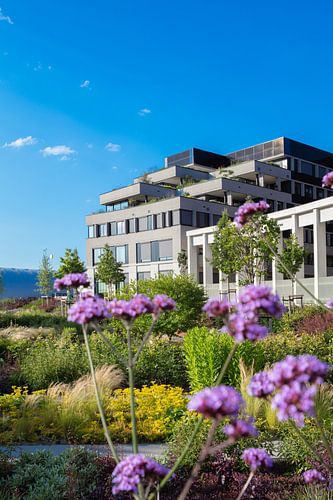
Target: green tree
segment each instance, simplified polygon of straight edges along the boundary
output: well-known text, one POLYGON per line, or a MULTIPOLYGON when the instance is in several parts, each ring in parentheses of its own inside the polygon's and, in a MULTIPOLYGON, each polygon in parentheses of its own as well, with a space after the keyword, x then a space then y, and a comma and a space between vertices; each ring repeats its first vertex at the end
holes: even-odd
POLYGON ((295 234, 291 234, 288 238, 284 240, 283 246, 283 250, 279 256, 279 260, 277 263, 277 268, 280 273, 287 275, 286 268, 289 270, 292 284, 292 293, 296 293, 296 282, 295 280, 297 272, 300 270, 303 264, 306 252, 304 248, 300 245, 297 238, 295 234))
POLYGON ((240 271, 242 266, 241 257, 240 253, 237 251, 241 243, 238 230, 231 220, 226 210, 225 209, 218 223, 216 231, 214 235, 214 241, 211 246, 212 256, 211 262, 212 266, 219 270, 226 276, 227 284, 227 290, 229 293, 229 286, 230 276, 235 273, 240 271))
POLYGON ((60 258, 60 265, 55 275, 57 278, 61 278, 65 275, 71 273, 81 273, 85 271, 85 266, 83 262, 80 258, 78 254, 78 250, 76 248, 73 250, 66 248, 64 256, 60 258))
POLYGON ((48 296, 52 292, 53 288, 54 271, 53 271, 51 263, 50 258, 47 253, 47 249, 44 249, 37 277, 37 288, 40 294, 48 296))
POLYGON ((122 270, 122 263, 117 262, 110 247, 106 244, 103 252, 98 262, 95 275, 97 279, 104 283, 108 289, 108 296, 111 297, 113 287, 120 282, 124 282, 125 278, 125 274, 122 270))

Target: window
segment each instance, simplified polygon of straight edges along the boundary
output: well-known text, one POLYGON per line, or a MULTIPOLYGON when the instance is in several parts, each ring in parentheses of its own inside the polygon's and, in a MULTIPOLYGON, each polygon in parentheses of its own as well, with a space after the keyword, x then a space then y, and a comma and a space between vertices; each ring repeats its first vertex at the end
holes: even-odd
POLYGON ((197 227, 205 227, 209 226, 209 214, 207 213, 202 212, 198 212, 197 211, 196 216, 197 227))
POLYGON ((88 225, 88 238, 94 238, 95 234, 94 227, 94 225, 90 225, 89 227, 88 225))
POLYGON ((307 175, 314 176, 315 174, 315 166, 312 164, 301 160, 300 165, 300 173, 307 175))
POLYGON ((305 229, 305 233, 304 231, 305 237, 305 243, 312 244, 313 244, 313 230, 309 229, 305 229))
POLYGON ((298 166, 299 164, 297 159, 294 159, 294 165, 293 170, 296 172, 298 172, 298 166))
POLYGON ((150 242, 146 243, 137 243, 137 261, 138 263, 145 262, 150 262, 151 260, 151 246, 150 242))
POLYGON ((149 272, 138 272, 137 274, 137 278, 138 282, 140 280, 149 280, 151 277, 151 273, 149 272))
POLYGON ((282 192, 291 193, 291 181, 287 180, 289 181, 282 181, 281 184, 281 190, 282 192))
POLYGON ((147 217, 142 217, 138 218, 138 230, 139 232, 153 229, 153 225, 152 222, 153 216, 151 215, 147 217))
POLYGON ((125 234, 126 232, 126 226, 125 221, 118 221, 116 222, 112 222, 111 225, 111 235, 118 235, 125 234))
POLYGON ((153 242, 151 243, 157 243, 158 245, 158 255, 156 260, 163 261, 172 260, 173 256, 172 247, 172 240, 161 240, 163 241, 153 242))
POLYGON ((157 229, 166 227, 165 226, 165 213, 160 213, 155 216, 155 228, 157 229))
POLYGON ((314 265, 314 254, 312 253, 307 253, 305 257, 305 261, 304 261, 306 265, 312 265, 310 266, 314 265))
POLYGON ((175 210, 173 211, 172 212, 172 224, 173 226, 181 224, 180 223, 180 210, 175 210))
POLYGON ((333 256, 331 255, 327 255, 327 267, 333 267, 333 256))
POLYGON ((221 217, 221 215, 219 215, 213 214, 213 225, 217 225, 221 217))
POLYGON ((128 245, 124 245, 120 246, 112 247, 116 250, 113 250, 113 252, 116 258, 117 262, 122 263, 128 263, 128 245))
POLYGON ((327 173, 327 169, 325 167, 319 166, 318 167, 318 173, 320 178, 321 178, 327 173))
POLYGON ((103 248, 94 248, 92 251, 92 259, 93 265, 96 265, 98 262, 104 250, 103 248))
POLYGON ((217 269, 213 268, 213 284, 218 284, 220 282, 219 275, 219 271, 217 269))
POLYGON ((180 224, 190 226, 192 226, 192 211, 188 210, 180 210, 180 224))
POLYGON ((134 219, 129 219, 128 222, 128 232, 131 233, 135 233, 136 231, 136 219, 132 218, 134 219))
POLYGON ((108 212, 113 211, 115 211, 123 209, 128 208, 129 204, 128 200, 115 204, 109 205, 107 205, 107 210, 108 212))
POLYGON ((299 196, 302 196, 302 185, 300 183, 296 182, 294 182, 294 193, 299 196))
POLYGON ((324 197, 324 190, 320 188, 316 188, 316 193, 317 199, 323 199, 324 197))
POLYGON ((169 269, 171 270, 161 270, 159 271, 159 275, 164 276, 173 275, 173 270, 169 269))
POLYGON ((310 199, 308 200, 313 200, 313 186, 307 185, 305 183, 304 188, 305 189, 304 194, 305 198, 310 199))
POLYGON ((279 201, 275 202, 277 203, 277 211, 283 210, 284 208, 284 203, 279 201))
POLYGON ((100 224, 98 227, 99 236, 102 237, 108 236, 107 226, 106 222, 105 224, 100 224))

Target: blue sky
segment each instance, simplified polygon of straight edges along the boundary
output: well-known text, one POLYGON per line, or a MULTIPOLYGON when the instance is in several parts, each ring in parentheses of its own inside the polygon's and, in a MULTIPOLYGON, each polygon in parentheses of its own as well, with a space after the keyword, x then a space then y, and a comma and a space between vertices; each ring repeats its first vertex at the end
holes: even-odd
POLYGON ((193 146, 222 153, 284 135, 333 151, 332 123, 333 111, 333 38, 332 23, 333 7, 331 1, 248 1, 228 2, 221 0, 118 1, 104 0, 72 2, 61 0, 52 3, 38 0, 0 0, 0 267, 37 267, 44 247, 55 256, 55 266, 66 247, 78 247, 81 257, 85 257, 85 215, 98 208, 98 194, 131 181, 132 177, 149 168, 162 166, 165 156, 193 146))

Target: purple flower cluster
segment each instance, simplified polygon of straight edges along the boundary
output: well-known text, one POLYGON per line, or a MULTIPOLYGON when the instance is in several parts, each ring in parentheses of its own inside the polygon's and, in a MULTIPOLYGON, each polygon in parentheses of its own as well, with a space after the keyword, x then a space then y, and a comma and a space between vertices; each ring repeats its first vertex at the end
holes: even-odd
POLYGON ((326 304, 328 306, 326 307, 333 308, 333 297, 331 297, 327 302, 326 304))
POLYGON ((241 396, 236 390, 231 387, 222 385, 217 387, 206 388, 194 395, 188 403, 188 409, 199 413, 208 418, 219 419, 226 416, 236 416, 241 408, 244 404, 243 398, 241 396))
POLYGON ((265 371, 257 373, 253 376, 249 385, 248 386, 248 391, 249 395, 260 398, 270 395, 274 392, 275 388, 273 381, 271 379, 270 373, 265 371))
POLYGON ((303 477, 304 481, 306 484, 310 484, 317 483, 326 482, 326 478, 322 473, 315 469, 309 469, 303 473, 303 477))
POLYGON ((252 215, 256 213, 266 213, 270 206, 264 199, 256 203, 254 202, 246 203, 239 207, 235 215, 234 221, 237 227, 240 228, 244 226, 252 215))
POLYGON ((112 490, 113 496, 123 492, 130 492, 134 494, 138 493, 138 487, 140 482, 145 480, 154 481, 165 476, 169 473, 169 469, 159 464, 152 459, 141 454, 134 454, 128 456, 117 464, 112 474, 112 478, 113 486, 112 490))
POLYGON ((252 425, 252 421, 237 420, 233 420, 223 428, 223 430, 227 437, 235 441, 243 438, 250 437, 254 437, 258 436, 258 432, 256 428, 252 425))
POLYGON ((264 449, 254 448, 245 449, 242 455, 242 458, 246 464, 250 467, 251 471, 255 471, 261 467, 272 467, 273 463, 271 458, 264 449))
POLYGON ((254 375, 248 387, 249 394, 256 397, 266 397, 271 394, 275 393, 272 398, 272 407, 277 410, 277 416, 280 421, 291 419, 300 427, 304 425, 304 419, 306 415, 314 416, 314 398, 319 384, 323 383, 325 377, 330 369, 330 366, 312 355, 305 354, 298 356, 288 356, 283 360, 275 364, 269 372, 260 372, 254 375))
POLYGON ((333 172, 329 172, 329 173, 325 175, 322 179, 322 187, 331 188, 332 188, 333 184, 333 172))
POLYGON ((158 316, 161 312, 174 310, 176 307, 175 301, 166 295, 162 294, 155 296, 152 300, 143 294, 136 294, 130 301, 114 299, 108 303, 108 310, 113 317, 129 322, 146 313, 158 316))
POLYGON ((66 274, 63 278, 59 279, 56 279, 54 283, 54 289, 59 291, 66 288, 79 288, 80 286, 87 287, 90 285, 90 281, 86 273, 72 273, 70 274, 66 274))
POLYGON ((262 285, 248 285, 239 293, 238 301, 233 304, 234 308, 234 312, 230 314, 227 324, 222 330, 233 336, 236 342, 241 342, 245 340, 256 341, 264 338, 268 333, 267 327, 258 324, 260 315, 263 312, 277 318, 281 317, 285 310, 278 295, 274 294, 270 288, 262 285))
POLYGON ((231 307, 231 306, 230 302, 226 299, 212 298, 206 302, 202 309, 207 315, 207 316, 211 318, 216 317, 224 317, 228 315, 230 311, 231 307))
POLYGON ((76 302, 71 306, 68 312, 68 320, 82 325, 87 324, 93 321, 99 321, 106 318, 110 317, 111 315, 108 310, 107 303, 104 299, 89 294, 85 294, 76 302))

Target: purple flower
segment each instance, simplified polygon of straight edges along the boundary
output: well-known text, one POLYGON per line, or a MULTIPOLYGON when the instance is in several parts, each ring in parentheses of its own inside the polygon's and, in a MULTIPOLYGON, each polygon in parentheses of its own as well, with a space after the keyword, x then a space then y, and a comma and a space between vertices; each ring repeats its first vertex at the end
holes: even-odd
POLYGON ((106 304, 111 315, 119 319, 127 321, 131 321, 140 316, 146 313, 152 313, 155 311, 155 307, 152 301, 146 296, 142 294, 137 294, 129 301, 114 299, 106 304))
POLYGON ((231 305, 227 299, 211 298, 206 303, 203 307, 202 309, 210 318, 217 317, 222 317, 226 316, 229 312, 231 307, 231 305))
POLYGON ((56 279, 54 283, 54 289, 59 291, 66 288, 79 288, 80 286, 87 287, 90 285, 90 281, 86 273, 70 273, 72 274, 67 274, 60 279, 56 279))
POLYGON ((169 469, 159 464, 152 459, 141 454, 134 454, 128 456, 118 463, 112 474, 112 480, 113 484, 112 493, 115 495, 122 492, 130 492, 136 494, 138 491, 138 487, 140 482, 145 480, 154 481, 165 476, 169 473, 169 469))
POLYGON ((98 297, 86 294, 71 306, 68 312, 68 320, 80 324, 85 324, 89 323, 93 321, 98 321, 107 318, 111 316, 108 310, 106 301, 98 297))
POLYGON ((234 221, 237 227, 240 228, 244 226, 248 221, 251 216, 256 213, 266 213, 270 206, 264 199, 256 203, 254 202, 246 203, 239 207, 235 215, 234 221))
POLYGON ((265 397, 273 393, 275 388, 274 384, 272 381, 270 372, 264 371, 255 374, 252 378, 248 386, 247 390, 249 395, 260 398, 265 397))
POLYGON ((236 416, 241 408, 244 404, 243 398, 241 396, 236 390, 231 387, 222 385, 210 388, 206 388, 194 395, 188 403, 188 409, 200 413, 207 418, 219 419, 225 416, 236 416))
POLYGON ((326 304, 328 306, 326 307, 333 308, 333 297, 331 297, 327 302, 326 304))
POLYGON ((235 441, 242 438, 251 437, 257 437, 258 433, 257 429, 253 426, 251 421, 238 420, 234 420, 228 424, 223 428, 223 432, 231 439, 235 441))
POLYGON ((295 421, 296 425, 300 427, 304 426, 304 420, 305 416, 314 416, 314 397, 318 389, 314 386, 308 387, 298 382, 294 382, 289 386, 283 386, 279 392, 272 398, 272 408, 277 409, 277 416, 280 421, 291 419, 295 421))
POLYGON ((264 449, 250 448, 243 451, 242 458, 245 463, 249 466, 252 471, 256 471, 260 467, 272 467, 273 463, 271 458, 264 449))
POLYGON ((332 188, 333 184, 333 171, 332 171, 328 173, 322 178, 322 187, 331 188, 332 188))
POLYGON ((282 303, 279 296, 273 293, 269 287, 261 285, 249 285, 244 287, 239 295, 237 305, 236 303, 237 311, 242 312, 249 320, 258 319, 260 311, 278 319, 281 318, 285 311, 285 307, 282 303))
POLYGON ((319 384, 323 383, 325 377, 331 367, 327 364, 321 361, 315 356, 307 354, 296 356, 289 355, 283 360, 273 365, 272 372, 272 379, 276 387, 280 387, 295 382, 314 384, 319 384))
POLYGON ((243 313, 237 311, 230 315, 227 325, 222 328, 221 331, 226 332, 234 338, 236 342, 242 342, 246 340, 253 341, 260 340, 264 338, 268 335, 268 330, 266 326, 260 325, 254 320, 247 320, 243 313))
POLYGON ((171 311, 176 309, 176 302, 171 298, 164 294, 159 294, 154 297, 152 301, 154 308, 154 314, 157 315, 161 312, 166 311, 171 311))
POLYGON ((303 473, 303 478, 305 482, 305 483, 310 484, 315 483, 326 482, 326 478, 322 473, 315 469, 311 469, 306 471, 303 473))

